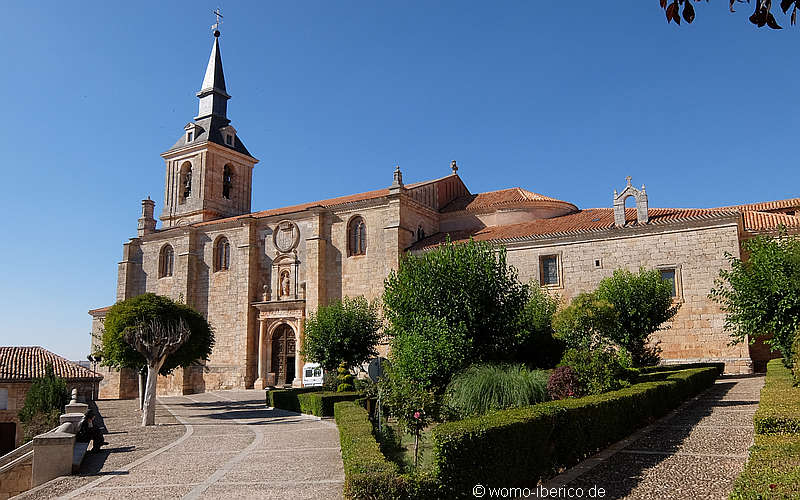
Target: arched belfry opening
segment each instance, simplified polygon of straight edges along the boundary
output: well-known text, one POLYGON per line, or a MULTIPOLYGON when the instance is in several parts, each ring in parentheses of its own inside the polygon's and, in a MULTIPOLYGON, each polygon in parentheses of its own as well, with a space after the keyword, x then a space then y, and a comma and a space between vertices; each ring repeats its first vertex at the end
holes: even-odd
POLYGON ((626 201, 629 197, 633 197, 635 201, 636 212, 637 216, 637 224, 647 224, 649 220, 648 209, 648 200, 644 184, 640 190, 634 187, 631 183, 631 177, 627 175, 626 179, 627 185, 619 194, 615 188, 614 193, 613 205, 614 215, 614 224, 618 227, 622 227, 626 225, 625 205, 626 201))

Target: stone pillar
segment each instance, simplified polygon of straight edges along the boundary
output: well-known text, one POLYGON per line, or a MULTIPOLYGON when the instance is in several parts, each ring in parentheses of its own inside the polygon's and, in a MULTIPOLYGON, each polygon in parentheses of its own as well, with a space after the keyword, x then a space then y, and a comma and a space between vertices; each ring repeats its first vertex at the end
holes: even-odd
POLYGON ((123 245, 123 260, 118 263, 117 301, 121 301, 138 295, 138 286, 141 276, 141 253, 140 240, 137 238, 133 238, 123 245))
POLYGON ((265 329, 264 327, 266 348, 265 363, 266 368, 265 370, 266 380, 266 384, 271 386, 275 384, 275 380, 272 374, 273 370, 272 363, 272 342, 271 335, 267 335, 267 331, 266 320, 265 322, 265 329))
POLYGON ((254 384, 254 388, 260 390, 267 387, 266 372, 267 374, 267 360, 265 359, 267 355, 266 326, 266 320, 261 319, 259 322, 259 330, 257 352, 258 357, 257 362, 257 378, 254 384))

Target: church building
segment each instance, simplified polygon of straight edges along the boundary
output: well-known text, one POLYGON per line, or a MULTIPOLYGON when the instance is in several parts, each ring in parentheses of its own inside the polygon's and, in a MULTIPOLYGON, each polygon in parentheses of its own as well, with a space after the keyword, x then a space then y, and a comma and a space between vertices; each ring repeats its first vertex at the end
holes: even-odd
MULTIPOLYGON (((161 155, 165 162, 163 210, 157 227, 154 200, 144 199, 136 236, 123 244, 122 259, 118 266, 117 302, 148 292, 182 300, 203 314, 216 330, 216 345, 207 364, 177 371, 159 380, 159 394, 184 394, 220 389, 299 385, 303 360, 298 352, 306 316, 321 306, 346 296, 381 297, 384 279, 406 252, 426 252, 449 237, 454 241, 481 240, 507 247, 509 263, 517 268, 522 280, 533 280, 567 300, 594 287, 616 269, 656 268, 672 283, 674 300, 682 304, 670 327, 657 335, 665 362, 723 361, 729 373, 749 373, 771 356, 762 344, 729 346, 722 311, 707 296, 720 269, 727 265, 725 253, 740 257, 742 241, 757 234, 777 232, 781 227, 800 233, 800 198, 710 209, 650 208, 645 186, 635 187, 629 177, 620 192, 609 189, 609 207, 588 209, 517 187, 485 193, 472 193, 459 174, 456 162, 443 166, 444 177, 406 184, 398 167, 387 186, 372 191, 260 211, 251 210, 252 174, 257 162, 227 115, 228 99, 217 31, 198 97, 198 115, 186 124, 174 145, 161 155), (636 207, 625 208, 630 197, 636 207)), ((133 397, 138 391, 134 373, 105 369, 100 397, 133 397)), ((96 343, 108 307, 91 310, 93 339, 96 343)))

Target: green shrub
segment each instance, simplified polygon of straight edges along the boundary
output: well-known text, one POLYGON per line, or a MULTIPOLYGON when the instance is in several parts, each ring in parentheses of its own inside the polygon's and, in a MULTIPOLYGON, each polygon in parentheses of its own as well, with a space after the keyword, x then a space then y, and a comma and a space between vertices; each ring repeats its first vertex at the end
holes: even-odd
POLYGON ((791 368, 793 375, 793 381, 795 386, 800 385, 800 329, 795 335, 794 342, 792 346, 792 359, 791 368))
POLYGON ((785 367, 780 359, 773 359, 767 365, 767 373, 764 386, 761 392, 759 407, 754 416, 755 432, 761 434, 794 433, 800 433, 800 388, 793 387, 793 377, 791 371, 785 367))
POLYGON ((510 354, 508 360, 521 362, 527 365, 542 368, 551 368, 559 361, 562 356, 564 348, 563 342, 555 338, 552 323, 559 304, 559 296, 553 295, 534 282, 529 285, 530 294, 527 302, 517 318, 516 331, 516 346, 510 354))
POLYGON ((618 350, 598 348, 594 349, 570 349, 566 351, 559 365, 571 367, 575 372, 579 381, 579 387, 583 389, 586 394, 598 394, 628 386, 638 372, 632 368, 632 361, 630 355, 623 349, 618 350))
POLYGON ((477 364, 469 367, 454 377, 445 391, 444 403, 448 410, 459 418, 480 415, 492 410, 512 408, 532 405, 546 400, 548 374, 543 371, 529 369, 522 365, 500 364, 477 364))
POLYGON ((48 363, 45 367, 45 377, 34 379, 26 395, 23 407, 19 410, 18 415, 23 429, 24 439, 27 442, 37 435, 59 426, 59 417, 65 406, 69 401, 69 393, 64 379, 55 376, 52 364, 48 363))
POLYGON ((599 299, 592 293, 581 293, 575 297, 567 307, 559 311, 553 318, 553 325, 555 336, 563 342, 567 348, 592 349, 599 345, 606 345, 613 334, 617 320, 617 312, 609 301, 599 299))
POLYGON ((467 496, 475 484, 511 487, 535 487, 539 480, 549 477, 561 469, 572 465, 589 455, 628 435, 637 428, 663 415, 686 399, 711 386, 718 373, 715 368, 699 368, 672 373, 663 381, 641 383, 615 391, 582 398, 548 402, 523 408, 498 411, 460 421, 444 423, 433 429, 435 467, 439 483, 449 489, 448 495, 467 496))
POLYGON ((343 494, 346 499, 385 499, 389 500, 437 498, 436 485, 432 478, 427 475, 412 476, 400 474, 398 466, 389 460, 381 453, 379 445, 373 434, 373 427, 365 409, 352 402, 340 402, 335 405, 334 414, 339 432, 345 479, 343 494))

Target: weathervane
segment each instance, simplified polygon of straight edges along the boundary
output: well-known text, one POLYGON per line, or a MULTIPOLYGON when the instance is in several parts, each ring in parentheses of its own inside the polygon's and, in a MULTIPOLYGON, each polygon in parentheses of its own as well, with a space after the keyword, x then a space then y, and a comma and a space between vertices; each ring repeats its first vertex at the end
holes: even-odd
POLYGON ((216 23, 210 27, 213 31, 215 37, 219 37, 220 32, 219 31, 219 27, 222 23, 221 18, 222 20, 223 16, 221 13, 220 8, 218 8, 215 10, 211 12, 216 16, 216 23))

